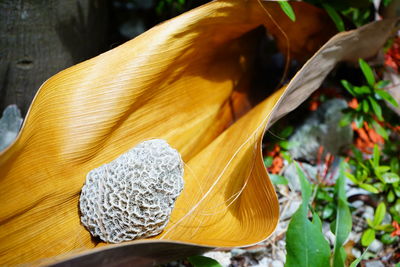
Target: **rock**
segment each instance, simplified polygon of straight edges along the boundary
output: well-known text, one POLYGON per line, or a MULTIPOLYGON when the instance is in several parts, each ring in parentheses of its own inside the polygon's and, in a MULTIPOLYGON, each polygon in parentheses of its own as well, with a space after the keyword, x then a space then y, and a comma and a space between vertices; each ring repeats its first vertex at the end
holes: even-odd
POLYGON ((363 212, 362 217, 365 219, 369 219, 373 220, 374 214, 374 208, 370 206, 367 206, 367 204, 364 208, 364 214, 363 212))
POLYGON ((4 150, 7 147, 14 141, 18 134, 23 121, 20 111, 16 105, 10 105, 6 107, 6 108, 3 112, 3 114, 0 120, 0 151, 4 150))
MULTIPOLYGON (((300 183, 297 171, 294 163, 290 163, 283 171, 283 176, 287 177, 289 187, 293 191, 301 191, 300 183)), ((301 164, 301 168, 305 174, 306 178, 314 178, 318 176, 318 175, 322 176, 323 171, 325 167, 323 164, 317 165, 313 165, 303 162, 301 164)), ((333 162, 326 175, 326 177, 331 178, 334 182, 338 177, 339 173, 338 168, 339 168, 340 158, 335 158, 333 162)), ((314 182, 313 180, 309 182, 314 182)))
POLYGON ((247 253, 247 251, 243 249, 239 248, 235 248, 231 250, 231 254, 233 258, 234 257, 242 255, 246 253, 247 253))
POLYGON ((152 236, 159 234, 167 224, 176 200, 183 188, 183 163, 179 153, 164 140, 160 139, 153 139, 139 144, 116 159, 89 172, 82 190, 79 202, 82 223, 90 232, 93 236, 97 236, 105 242, 118 243, 125 241, 152 236))
POLYGON ((326 222, 323 222, 322 229, 322 231, 324 235, 329 242, 332 247, 335 243, 336 238, 334 234, 331 232, 330 228, 330 224, 326 222))
POLYGON ((353 132, 350 126, 342 127, 339 126, 339 122, 343 115, 342 110, 347 107, 346 101, 339 99, 333 99, 327 101, 320 106, 317 111, 312 114, 301 126, 297 128, 295 132, 288 140, 295 145, 289 149, 289 151, 293 158, 299 160, 310 162, 316 162, 319 148, 320 146, 324 146, 324 153, 328 152, 336 156, 342 148, 352 144, 353 132))
POLYGON ((385 267, 385 265, 380 261, 375 260, 373 261, 366 261, 365 263, 365 267, 385 267))
POLYGON ((292 217, 292 216, 297 210, 301 204, 303 202, 300 200, 292 200, 290 204, 286 209, 287 210, 283 210, 280 216, 280 220, 283 221, 288 219, 292 217))
POLYGON ((213 259, 220 263, 222 267, 227 267, 231 264, 231 260, 232 254, 229 252, 215 251, 211 251, 204 254, 203 255, 205 256, 213 259))
POLYGON ((262 258, 258 263, 258 264, 251 266, 254 267, 264 267, 271 266, 272 262, 272 260, 268 258, 262 258))
POLYGON ((276 253, 276 259, 282 262, 286 262, 286 249, 281 249, 283 250, 278 250, 276 253))
POLYGON ((352 249, 352 253, 355 258, 357 258, 361 257, 362 254, 361 251, 356 248, 353 247, 352 249))
POLYGON ((355 243, 359 243, 361 238, 362 232, 357 232, 351 231, 349 235, 349 239, 354 241, 355 243))
POLYGON ((271 264, 270 266, 273 267, 284 267, 284 263, 280 261, 276 260, 274 260, 271 264))
POLYGON ((381 251, 382 251, 383 247, 383 243, 376 239, 370 244, 369 248, 369 252, 370 251, 377 254, 378 253, 381 251))
POLYGON ((255 256, 256 256, 260 255, 265 254, 266 250, 267 252, 267 247, 265 246, 256 246, 258 247, 247 249, 246 248, 246 252, 251 254, 255 256))
MULTIPOLYGON (((295 165, 294 163, 290 163, 285 169, 283 173, 284 177, 288 179, 289 186, 292 191, 299 191, 301 190, 300 183, 295 165)), ((315 177, 316 177, 317 172, 317 168, 316 167, 306 163, 302 163, 301 167, 306 174, 306 176, 315 177)))
MULTIPOLYGON (((391 84, 385 88, 383 89, 386 90, 399 104, 400 102, 400 75, 393 70, 389 69, 391 68, 386 67, 386 69, 383 73, 383 79, 391 82, 391 84)), ((391 108, 399 117, 400 115, 400 106, 396 107, 386 101, 385 101, 389 108, 391 108)))

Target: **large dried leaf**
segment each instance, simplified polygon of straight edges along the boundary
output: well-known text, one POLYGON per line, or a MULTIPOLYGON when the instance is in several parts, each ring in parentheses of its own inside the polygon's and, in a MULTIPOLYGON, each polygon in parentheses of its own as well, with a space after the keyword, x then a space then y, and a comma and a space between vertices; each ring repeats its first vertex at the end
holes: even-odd
POLYGON ((296 23, 291 22, 275 3, 264 3, 264 10, 258 1, 226 1, 213 2, 158 26, 122 46, 59 73, 43 84, 34 100, 20 134, 15 143, 0 156, 0 264, 11 264, 29 262, 62 254, 61 259, 83 251, 83 256, 73 259, 74 264, 106 264, 112 260, 114 264, 125 264, 127 260, 140 259, 146 264, 153 259, 157 261, 202 250, 201 246, 243 246, 258 242, 268 237, 274 230, 278 217, 278 205, 275 193, 263 166, 260 148, 261 139, 267 123, 274 121, 301 103, 320 83, 337 61, 372 55, 387 36, 394 22, 381 22, 359 30, 339 35, 326 44, 303 68, 286 88, 276 92, 236 121, 237 116, 244 113, 250 106, 247 96, 252 55, 256 46, 257 32, 251 31, 262 24, 275 36, 280 47, 291 51, 293 55, 314 52, 328 36, 323 24, 324 12, 303 3, 293 3, 297 18, 296 23), (195 246, 155 242, 153 251, 145 253, 150 241, 134 241, 119 245, 106 245, 91 239, 90 235, 80 223, 78 207, 79 193, 88 171, 112 160, 138 143, 152 138, 164 138, 180 152, 185 162, 185 187, 175 206, 170 222, 164 232, 153 238, 191 243, 195 246), (381 41, 372 41, 371 48, 362 46, 355 39, 368 38, 372 34, 381 41), (104 245, 92 254, 87 254, 88 249, 104 245), (344 46, 357 51, 342 52, 344 46), (175 252, 169 255, 166 251, 169 247, 175 252), (270 18, 280 22, 278 28, 270 18))

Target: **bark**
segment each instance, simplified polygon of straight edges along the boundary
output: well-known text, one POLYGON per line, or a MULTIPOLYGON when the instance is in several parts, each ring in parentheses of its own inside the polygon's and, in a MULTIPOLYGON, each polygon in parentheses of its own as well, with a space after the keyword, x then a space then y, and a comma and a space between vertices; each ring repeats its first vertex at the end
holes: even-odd
POLYGON ((65 1, 53 0, 0 0, 0 112, 9 104, 17 104, 24 117, 37 90, 44 81, 61 70, 98 54, 107 48, 107 0, 69 0, 65 1))

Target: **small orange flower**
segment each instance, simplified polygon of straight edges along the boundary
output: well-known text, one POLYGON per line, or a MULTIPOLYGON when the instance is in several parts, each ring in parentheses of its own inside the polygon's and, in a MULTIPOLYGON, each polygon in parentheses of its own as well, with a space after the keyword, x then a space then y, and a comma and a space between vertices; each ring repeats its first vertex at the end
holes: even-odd
POLYGON ((313 111, 317 110, 321 103, 318 101, 311 101, 309 106, 309 110, 312 111, 313 111))
POLYGON ((348 102, 348 105, 350 108, 357 109, 359 105, 358 100, 355 98, 352 99, 352 100, 348 102))
POLYGON ((394 41, 393 45, 392 46, 387 52, 385 55, 385 65, 393 68, 394 70, 399 71, 400 63, 400 37, 397 37, 394 41))
POLYGON ((397 221, 393 221, 392 224, 392 226, 396 229, 391 233, 391 237, 400 236, 400 226, 397 221))

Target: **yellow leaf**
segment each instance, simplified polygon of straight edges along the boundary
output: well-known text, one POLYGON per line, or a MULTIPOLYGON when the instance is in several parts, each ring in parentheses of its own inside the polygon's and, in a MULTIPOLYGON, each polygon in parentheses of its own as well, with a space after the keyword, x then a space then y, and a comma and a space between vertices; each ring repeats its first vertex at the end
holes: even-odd
POLYGON ((127 262, 125 257, 115 258, 120 252, 131 260, 135 257, 165 259, 169 257, 168 248, 177 255, 202 250, 206 246, 244 246, 262 241, 272 233, 277 223, 279 210, 276 195, 264 167, 261 155, 261 140, 266 127, 297 106, 316 89, 338 60, 354 59, 357 55, 371 56, 382 43, 372 40, 371 49, 360 49, 353 53, 343 51, 342 42, 352 49, 358 39, 379 31, 382 40, 386 38, 394 22, 381 22, 380 28, 373 26, 364 31, 345 33, 331 40, 306 64, 285 89, 278 90, 252 109, 250 84, 252 60, 260 32, 256 28, 263 24, 275 37, 280 48, 295 55, 313 53, 328 36, 323 25, 318 23, 323 13, 318 9, 299 3, 292 3, 297 17, 295 24, 288 19, 276 3, 240 0, 234 1, 223 0, 212 2, 155 27, 135 39, 101 55, 65 70, 52 77, 41 86, 31 106, 21 131, 15 143, 0 155, 0 264, 47 263, 77 255, 76 261, 83 258, 92 263, 104 262, 104 258, 114 259, 114 264, 127 262), (133 241, 118 245, 109 245, 95 241, 80 223, 78 205, 79 195, 88 171, 110 161, 139 143, 153 138, 165 139, 180 152, 185 163, 185 187, 175 206, 169 223, 164 231, 153 239, 189 243, 193 245, 153 241, 133 241), (144 253, 150 242, 160 249, 144 253), (96 246, 105 246, 95 250, 97 257, 86 253, 96 246))

